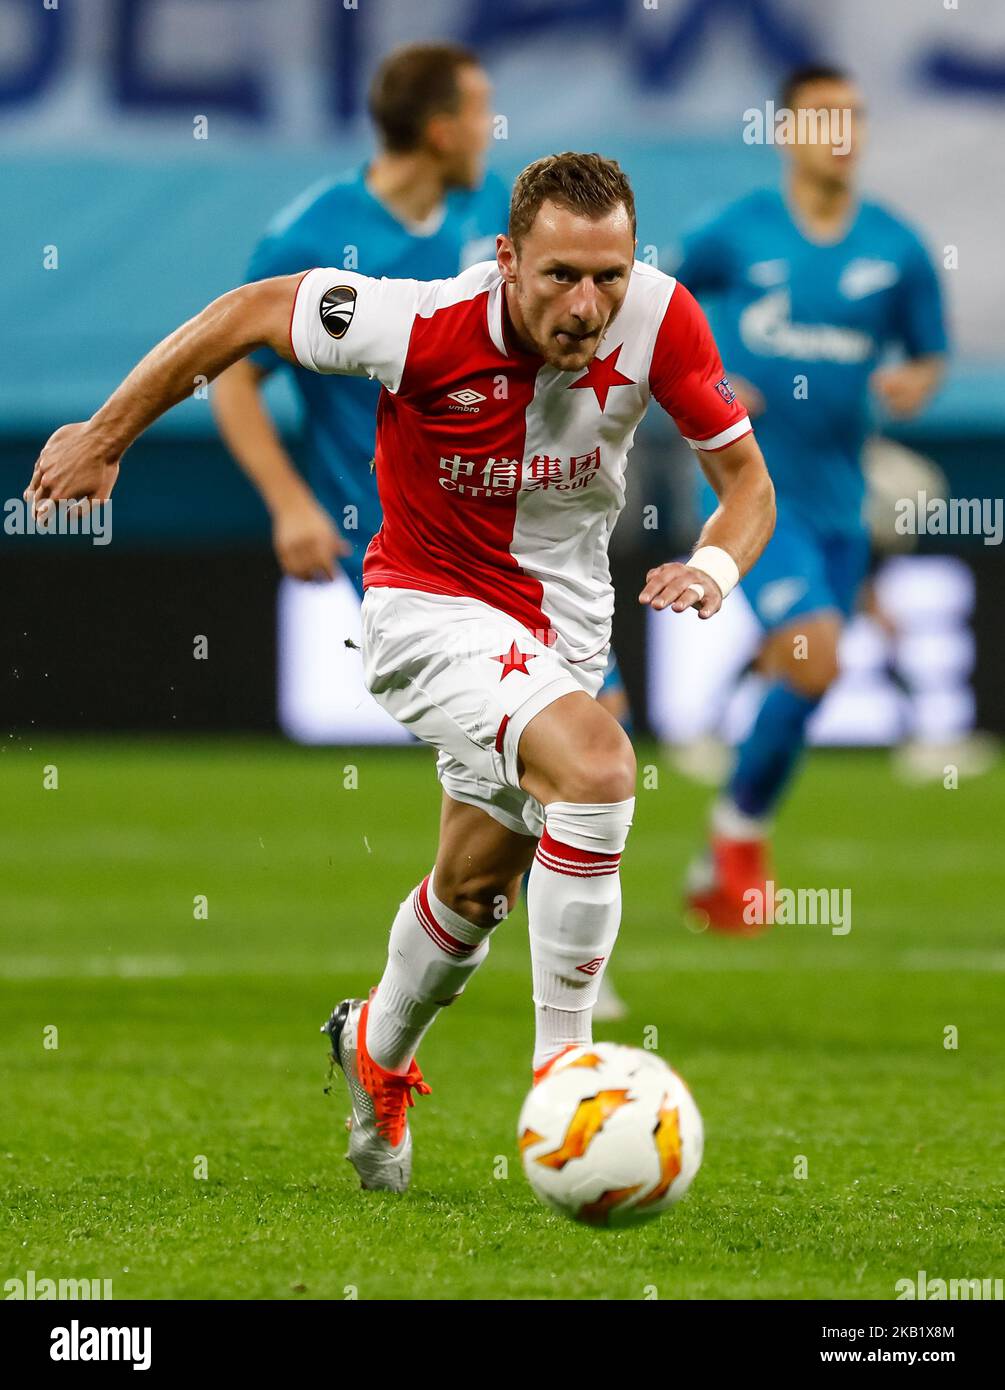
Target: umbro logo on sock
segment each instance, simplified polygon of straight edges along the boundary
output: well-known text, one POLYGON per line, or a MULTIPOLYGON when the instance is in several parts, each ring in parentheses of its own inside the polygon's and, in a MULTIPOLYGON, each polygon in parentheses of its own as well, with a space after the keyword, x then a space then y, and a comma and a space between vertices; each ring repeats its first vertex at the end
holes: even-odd
POLYGON ((589 961, 576 967, 577 970, 588 975, 592 976, 596 974, 604 963, 606 957, 596 957, 589 961))

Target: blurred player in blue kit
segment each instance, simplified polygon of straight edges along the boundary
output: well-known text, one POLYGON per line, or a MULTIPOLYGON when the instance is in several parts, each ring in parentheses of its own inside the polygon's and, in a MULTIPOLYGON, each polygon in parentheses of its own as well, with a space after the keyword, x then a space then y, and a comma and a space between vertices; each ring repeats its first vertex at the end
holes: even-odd
MULTIPOLYGON (((774 536, 741 586, 765 632, 758 665, 769 681, 752 728, 739 748, 731 776, 713 807, 708 850, 690 867, 687 903, 715 929, 749 931, 748 889, 764 890, 770 875, 768 843, 772 819, 801 760, 808 721, 838 674, 838 645, 867 570, 869 554, 861 454, 876 406, 891 417, 906 418, 921 410, 941 380, 946 341, 938 278, 918 234, 882 205, 860 199, 854 186, 865 121, 860 92, 847 73, 819 65, 792 74, 781 95, 781 106, 794 114, 795 139, 783 146, 788 165, 784 189, 757 191, 734 202, 687 239, 677 277, 709 307, 729 379, 757 425, 757 432, 777 493, 777 522, 774 536), (892 348, 901 360, 886 360, 892 348)), ((704 511, 715 511, 714 496, 703 491, 704 511)))
MULTIPOLYGON (((277 216, 252 254, 247 280, 291 274, 321 265, 338 265, 376 277, 431 279, 454 276, 467 265, 495 254, 495 236, 507 226, 509 192, 497 175, 485 175, 484 160, 491 134, 491 85, 474 52, 455 44, 413 44, 394 51, 383 61, 370 87, 369 106, 381 148, 370 162, 312 188, 277 216)), ((223 439, 270 509, 276 555, 285 573, 298 579, 336 578, 337 565, 362 597, 362 558, 382 519, 372 470, 379 383, 366 377, 330 379, 287 364, 265 348, 223 372, 213 391, 214 411, 223 439), (290 457, 260 396, 265 379, 277 366, 292 371, 303 414, 306 482, 290 457)))

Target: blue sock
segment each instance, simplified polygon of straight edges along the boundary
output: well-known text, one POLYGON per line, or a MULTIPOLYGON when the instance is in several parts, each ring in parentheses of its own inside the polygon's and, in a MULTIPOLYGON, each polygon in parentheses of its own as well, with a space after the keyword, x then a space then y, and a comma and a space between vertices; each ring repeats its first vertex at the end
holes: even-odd
POLYGON ((727 792, 737 809, 745 816, 764 817, 771 814, 792 776, 805 745, 805 727, 821 699, 803 696, 781 682, 775 682, 768 689, 750 733, 740 747, 727 792))

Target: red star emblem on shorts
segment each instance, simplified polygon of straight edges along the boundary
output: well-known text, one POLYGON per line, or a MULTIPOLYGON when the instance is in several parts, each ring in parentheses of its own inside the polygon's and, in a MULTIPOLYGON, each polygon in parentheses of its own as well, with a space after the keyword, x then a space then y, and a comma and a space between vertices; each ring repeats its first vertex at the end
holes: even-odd
POLYGON ((491 658, 503 664, 503 668, 500 681, 513 671, 529 675, 526 662, 536 657, 534 653, 523 653, 518 649, 514 639, 508 652, 491 658))
POLYGON ((569 389, 578 389, 590 387, 594 389, 601 411, 605 410, 607 397, 611 386, 637 384, 617 370, 617 360, 623 344, 619 344, 605 359, 595 357, 590 363, 584 376, 571 383, 569 389))

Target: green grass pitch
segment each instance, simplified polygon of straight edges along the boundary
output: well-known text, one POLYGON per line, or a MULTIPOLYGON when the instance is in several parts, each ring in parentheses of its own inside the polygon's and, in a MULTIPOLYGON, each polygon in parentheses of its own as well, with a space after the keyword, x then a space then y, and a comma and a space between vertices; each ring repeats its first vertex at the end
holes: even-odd
POLYGON ((112 1278, 115 1298, 893 1298, 898 1278, 1000 1276, 1003 1144, 1000 1105, 1005 981, 1002 769, 953 790, 899 786, 883 755, 815 755, 778 827, 777 882, 852 889, 852 931, 837 937, 825 927, 781 927, 757 942, 688 934, 677 909, 680 878, 702 824, 705 795, 673 775, 654 748, 640 749, 640 764, 659 765, 659 787, 642 791, 624 868, 625 917, 613 972, 632 1017, 597 1034, 640 1045, 655 1026, 659 1051, 688 1078, 706 1120, 706 1161, 685 1203, 648 1227, 618 1233, 580 1228, 538 1207, 519 1170, 514 1123, 529 1080, 532 1018, 525 916, 521 909, 497 932, 488 965, 425 1041, 421 1061, 434 1092, 412 1111, 417 1154, 409 1195, 361 1194, 344 1156, 345 1089, 325 1096, 326 1063, 318 1027, 336 1000, 376 982, 394 907, 432 864, 439 797, 428 753, 416 750, 301 750, 274 741, 61 743, 44 739, 10 741, 0 756, 0 1059, 2 1070, 0 1277, 112 1278), (45 767, 56 767, 59 788, 44 790, 45 767))

